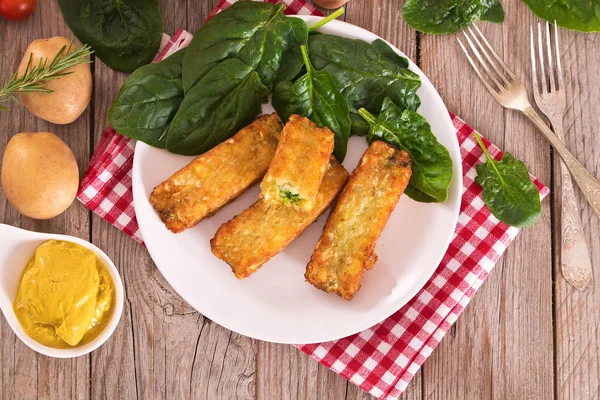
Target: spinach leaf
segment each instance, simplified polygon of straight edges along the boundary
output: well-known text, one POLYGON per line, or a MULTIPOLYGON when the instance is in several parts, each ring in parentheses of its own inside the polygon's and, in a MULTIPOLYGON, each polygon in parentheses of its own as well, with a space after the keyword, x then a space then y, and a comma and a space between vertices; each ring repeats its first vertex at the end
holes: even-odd
POLYGON ((159 10, 159 0, 153 0, 59 0, 66 22, 80 41, 91 46, 97 56, 106 64, 113 69, 121 71, 130 72, 150 62, 158 52, 163 32, 163 25, 159 10))
POLYGON ((368 123, 358 113, 350 112, 351 126, 351 131, 352 135, 361 136, 365 136, 368 134, 370 127, 368 123))
POLYGON ((409 183, 409 184, 406 188, 404 194, 405 194, 412 199, 419 202, 428 203, 433 203, 438 202, 436 199, 426 194, 418 189, 414 186, 409 183))
POLYGON ((523 0, 526 4, 537 16, 550 22, 556 21, 558 26, 574 30, 588 32, 596 32, 600 31, 600 0, 523 0))
POLYGON ((535 224, 541 213, 541 205, 539 191, 531 179, 524 163, 514 158, 510 153, 506 152, 500 161, 493 160, 478 134, 474 132, 474 137, 486 156, 488 162, 476 166, 477 174, 475 180, 483 189, 483 199, 492 214, 500 220, 510 225, 521 228, 529 227, 535 224))
POLYGON ((410 26, 418 31, 435 34, 455 33, 469 25, 482 19, 494 22, 503 22, 504 18, 504 11, 498 0, 406 0, 402 9, 403 17, 410 26))
POLYGON ((264 85, 270 90, 279 82, 290 80, 296 76, 303 65, 299 47, 307 43, 308 29, 304 20, 285 16, 283 12, 285 5, 281 4, 276 5, 264 2, 239 1, 212 18, 196 32, 184 59, 183 70, 183 80, 185 93, 189 92, 194 85, 218 63, 229 58, 238 58, 257 71, 264 85))
POLYGON ((165 134, 183 99, 183 89, 181 79, 181 73, 183 57, 186 49, 184 48, 160 62, 143 66, 134 71, 122 86, 108 113, 109 124, 122 135, 139 140, 155 147, 165 148, 166 144, 165 134))
POLYGON ((481 18, 481 20, 497 23, 501 23, 504 22, 505 15, 504 10, 502 6, 498 1, 485 12, 481 18))
POLYGON ((411 110, 400 110, 389 98, 385 98, 380 114, 377 118, 364 109, 360 109, 359 114, 370 124, 370 130, 367 138, 369 142, 380 139, 408 152, 412 159, 412 174, 409 185, 415 189, 407 190, 406 194, 418 201, 429 201, 443 202, 447 200, 448 194, 448 189, 452 179, 452 162, 448 150, 438 142, 425 118, 411 110))
POLYGON ((187 155, 198 155, 210 149, 230 137, 253 120, 261 111, 262 98, 268 93, 268 89, 262 84, 259 75, 252 67, 237 59, 232 58, 221 62, 201 79, 185 96, 179 110, 175 116, 167 133, 166 149, 173 153, 187 155))
POLYGON ((371 47, 379 54, 384 57, 393 62, 397 65, 403 68, 408 68, 409 64, 408 60, 406 58, 402 57, 395 52, 386 42, 380 39, 377 39, 371 43, 371 47))
MULTIPOLYGON (((380 40, 369 44, 361 40, 351 39, 325 34, 309 37, 310 57, 315 69, 328 71, 333 77, 337 87, 348 103, 351 113, 356 114, 359 108, 364 108, 371 113, 376 114, 380 111, 384 98, 388 97, 400 108, 416 111, 421 103, 416 93, 421 84, 419 76, 405 67, 409 63, 401 61, 399 56, 393 56, 389 53, 393 49, 385 50, 380 40)), ((352 134, 364 134, 366 125, 360 121, 360 117, 352 116, 352 134)))
POLYGON ((281 82, 275 88, 272 98, 272 104, 282 120, 286 122, 291 114, 297 114, 308 118, 321 127, 327 126, 335 135, 334 155, 341 162, 345 158, 351 125, 348 105, 343 97, 337 89, 333 77, 326 71, 316 71, 311 64, 306 46, 300 46, 307 73, 293 83, 289 82, 281 82))

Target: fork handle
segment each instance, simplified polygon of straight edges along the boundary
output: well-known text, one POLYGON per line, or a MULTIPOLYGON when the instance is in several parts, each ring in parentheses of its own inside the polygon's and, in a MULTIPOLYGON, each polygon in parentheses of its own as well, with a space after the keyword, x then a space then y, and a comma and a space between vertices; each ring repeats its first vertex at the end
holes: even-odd
POLYGON ((560 262, 562 274, 566 280, 578 290, 584 290, 588 285, 592 278, 592 265, 580 215, 580 211, 575 198, 571 177, 565 163, 560 161, 560 192, 556 194, 560 197, 560 211, 561 231, 560 262))
MULTIPOLYGON (((561 234, 559 239, 561 243, 559 250, 559 256, 562 275, 566 281, 579 290, 585 290, 592 278, 592 265, 580 215, 579 205, 576 200, 570 173, 564 162, 561 159, 558 163, 560 173, 555 194, 558 200, 558 208, 561 234)), ((555 134, 564 143, 565 138, 563 130, 562 117, 562 112, 547 114, 555 134)))
POLYGON ((522 111, 536 126, 545 136, 560 156, 583 193, 585 197, 595 213, 600 219, 600 182, 593 176, 586 169, 572 154, 547 125, 536 111, 530 105, 522 111))

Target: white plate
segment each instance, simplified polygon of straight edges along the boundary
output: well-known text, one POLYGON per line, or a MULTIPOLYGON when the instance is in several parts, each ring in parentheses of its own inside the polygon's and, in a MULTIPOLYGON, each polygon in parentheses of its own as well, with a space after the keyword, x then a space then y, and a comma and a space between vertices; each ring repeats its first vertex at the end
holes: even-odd
MULTIPOLYGON (((133 170, 133 189, 135 210, 143 238, 154 261, 169 283, 188 303, 208 318, 231 330, 256 339, 284 343, 312 343, 333 340, 359 332, 385 319, 404 305, 423 287, 440 262, 452 238, 458 217, 462 185, 461 162, 458 142, 445 105, 430 82, 411 61, 410 69, 418 73, 423 81, 418 93, 422 101, 419 112, 426 117, 439 141, 449 149, 453 162, 453 176, 448 201, 443 204, 420 204, 403 195, 376 246, 378 261, 372 270, 365 273, 359 293, 349 302, 335 295, 327 294, 315 288, 304 280, 305 269, 328 215, 321 217, 287 248, 250 277, 241 281, 235 278, 228 265, 211 254, 209 242, 219 227, 258 200, 259 188, 255 186, 210 218, 180 234, 174 234, 167 230, 147 200, 155 187, 194 158, 177 155, 137 142, 133 170)), ((322 28, 322 32, 373 42, 378 36, 356 26, 339 21, 333 21, 322 28)), ((367 146, 364 137, 352 137, 344 165, 351 172, 367 146)), ((310 25, 321 18, 315 17, 301 17, 310 25)), ((263 113, 273 112, 270 105, 264 105, 263 113)))

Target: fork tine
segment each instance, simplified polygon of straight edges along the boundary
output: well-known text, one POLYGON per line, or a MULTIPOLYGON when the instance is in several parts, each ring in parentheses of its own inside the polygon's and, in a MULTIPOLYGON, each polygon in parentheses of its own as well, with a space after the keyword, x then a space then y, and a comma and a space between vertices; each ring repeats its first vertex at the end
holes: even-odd
POLYGON ((474 23, 473 27, 478 34, 482 41, 493 56, 498 63, 503 67, 504 72, 510 76, 514 80, 519 80, 516 76, 508 66, 496 52, 488 41, 478 27, 474 23))
POLYGON ((556 61, 557 68, 558 82, 558 89, 563 91, 564 87, 564 86, 560 56, 559 42, 558 35, 558 29, 557 24, 555 19, 554 24, 554 37, 555 41, 556 61))
POLYGON ((546 79, 545 68, 544 58, 543 51, 543 45, 541 27, 539 22, 537 27, 538 39, 538 53, 540 65, 540 70, 541 80, 540 89, 542 93, 548 93, 548 83, 546 79))
POLYGON ((534 26, 530 25, 530 51, 531 55, 532 73, 532 81, 534 92, 535 93, 537 93, 538 89, 537 74, 535 56, 535 51, 534 36, 533 27, 534 26))
MULTIPOLYGON (((495 79, 495 81, 499 88, 509 87, 510 82, 502 72, 502 68, 500 68, 493 62, 485 48, 478 39, 471 28, 469 26, 468 30, 481 53, 483 53, 488 62, 495 72, 497 76, 498 76, 504 81, 505 85, 500 85, 495 79)), ((488 71, 488 74, 493 77, 494 75, 492 72, 488 71)), ((469 40, 465 31, 462 32, 468 40, 469 40)), ((480 61, 483 65, 483 62, 480 58, 480 61)), ((478 55, 479 51, 474 54, 478 55)))
POLYGON ((547 54, 548 62, 548 76, 550 84, 550 92, 556 92, 555 76, 552 52, 551 40, 550 36, 549 23, 547 22, 545 23, 546 37, 547 54))
POLYGON ((457 38, 457 40, 462 50, 479 78, 484 85, 497 101, 499 101, 497 95, 498 97, 498 92, 493 88, 492 87, 483 76, 473 59, 459 38, 457 38))
MULTIPOLYGON (((497 79, 495 75, 488 67, 488 65, 481 56, 479 51, 469 36, 463 30, 463 33, 473 53, 474 53, 480 64, 487 73, 488 77, 493 81, 497 88, 500 93, 507 88, 500 83, 497 79)), ((480 48, 490 63, 492 65, 491 61, 487 55, 483 48, 480 48)), ((506 85, 510 84, 507 81, 506 85)))

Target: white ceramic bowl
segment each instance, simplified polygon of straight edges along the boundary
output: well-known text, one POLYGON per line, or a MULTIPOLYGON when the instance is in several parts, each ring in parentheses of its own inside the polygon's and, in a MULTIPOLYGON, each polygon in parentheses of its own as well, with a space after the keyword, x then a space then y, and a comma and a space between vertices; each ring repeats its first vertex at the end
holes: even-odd
POLYGON ((28 346, 35 351, 47 356, 59 358, 70 358, 84 355, 98 348, 112 335, 120 319, 122 313, 124 300, 124 291, 122 282, 117 269, 114 264, 104 252, 89 242, 72 236, 32 232, 0 223, 0 308, 15 334, 28 346), (45 346, 37 342, 26 334, 16 316, 13 309, 13 305, 21 279, 23 271, 38 246, 44 242, 51 239, 67 241, 81 245, 94 252, 106 267, 110 274, 114 283, 116 299, 115 309, 108 323, 102 332, 90 342, 80 346, 64 349, 58 349, 45 346))

